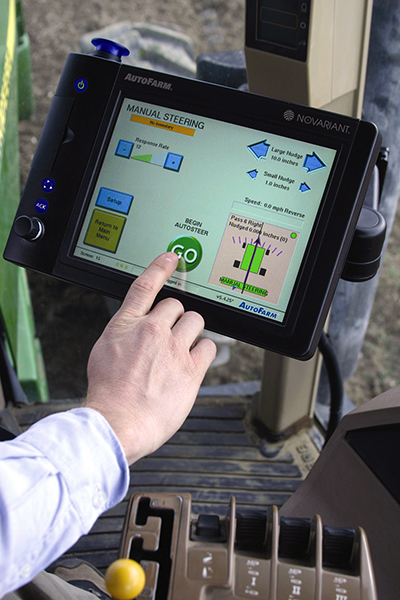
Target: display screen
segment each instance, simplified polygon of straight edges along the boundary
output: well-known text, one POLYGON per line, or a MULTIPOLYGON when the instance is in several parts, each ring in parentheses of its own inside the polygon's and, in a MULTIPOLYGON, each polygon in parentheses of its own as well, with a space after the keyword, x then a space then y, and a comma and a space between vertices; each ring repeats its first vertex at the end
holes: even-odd
POLYGON ((269 0, 259 0, 258 4, 257 27, 257 38, 263 41, 272 42, 295 47, 297 40, 297 33, 299 26, 299 18, 297 12, 297 3, 292 0, 276 3, 269 0))
POLYGON ((256 49, 271 54, 277 54, 288 58, 305 62, 307 58, 307 53, 311 8, 311 0, 266 0, 246 0, 246 47, 256 49))
POLYGON ((181 257, 177 270, 166 285, 273 321, 283 322, 323 197, 336 155, 335 149, 169 108, 124 98, 81 224, 73 251, 75 257, 137 277, 158 254, 171 249, 181 257))

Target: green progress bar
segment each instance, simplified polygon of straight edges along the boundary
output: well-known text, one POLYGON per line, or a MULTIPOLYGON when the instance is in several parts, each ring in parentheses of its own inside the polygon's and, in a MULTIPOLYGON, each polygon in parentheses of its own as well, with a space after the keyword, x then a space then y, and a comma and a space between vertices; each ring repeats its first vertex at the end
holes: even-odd
POLYGON ((260 268, 265 251, 261 246, 256 246, 253 244, 247 244, 243 259, 240 268, 243 270, 248 271, 250 268, 250 272, 257 274, 260 268))

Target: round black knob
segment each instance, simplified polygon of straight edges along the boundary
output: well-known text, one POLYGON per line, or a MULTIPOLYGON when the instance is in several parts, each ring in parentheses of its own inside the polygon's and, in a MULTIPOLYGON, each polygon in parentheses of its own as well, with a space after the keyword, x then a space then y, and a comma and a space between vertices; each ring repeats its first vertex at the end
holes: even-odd
POLYGON ((22 215, 15 220, 13 228, 15 233, 19 236, 29 241, 36 241, 43 235, 44 231, 44 225, 38 218, 34 217, 30 217, 26 215, 22 215))
POLYGON ((130 51, 124 46, 113 41, 102 38, 93 38, 92 43, 96 48, 93 55, 102 57, 121 62, 121 57, 129 55, 130 51))
POLYGON ((383 216, 377 211, 367 206, 363 206, 359 217, 351 246, 346 261, 341 277, 345 280, 354 282, 371 280, 377 272, 380 266, 382 249, 385 240, 386 228, 386 222, 383 216))

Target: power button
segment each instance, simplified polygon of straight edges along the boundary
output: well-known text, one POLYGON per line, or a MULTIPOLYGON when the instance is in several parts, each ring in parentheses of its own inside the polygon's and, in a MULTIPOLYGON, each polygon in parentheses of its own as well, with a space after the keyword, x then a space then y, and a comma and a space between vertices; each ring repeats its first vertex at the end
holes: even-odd
POLYGON ((83 78, 80 78, 76 80, 74 86, 75 90, 79 93, 81 93, 85 92, 88 86, 88 84, 87 80, 83 78))

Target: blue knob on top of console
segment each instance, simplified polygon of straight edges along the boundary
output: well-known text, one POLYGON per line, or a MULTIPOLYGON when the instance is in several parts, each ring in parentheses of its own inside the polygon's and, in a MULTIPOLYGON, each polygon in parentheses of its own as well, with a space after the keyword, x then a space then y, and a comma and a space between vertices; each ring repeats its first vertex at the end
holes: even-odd
POLYGON ((97 48, 93 53, 94 55, 101 56, 114 60, 121 61, 121 57, 129 55, 130 51, 125 47, 113 41, 101 38, 96 38, 92 40, 92 44, 97 48))

